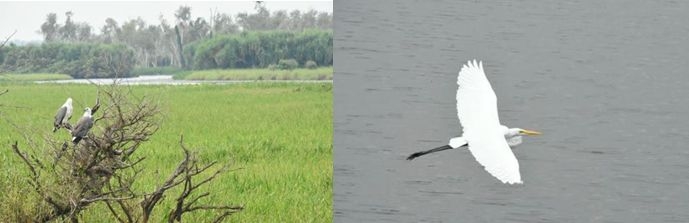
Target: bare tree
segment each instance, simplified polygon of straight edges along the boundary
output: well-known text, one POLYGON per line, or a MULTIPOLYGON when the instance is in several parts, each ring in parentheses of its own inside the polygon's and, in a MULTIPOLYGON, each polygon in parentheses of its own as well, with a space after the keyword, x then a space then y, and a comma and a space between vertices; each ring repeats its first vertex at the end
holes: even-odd
MULTIPOLYGON (((96 203, 105 203, 113 218, 120 222, 148 222, 154 209, 164 196, 174 196, 170 189, 179 187, 183 190, 176 196, 174 208, 168 212, 169 222, 180 221, 185 213, 205 210, 218 212, 215 222, 219 222, 233 213, 242 210, 241 206, 201 204, 200 199, 209 196, 211 192, 199 193, 200 188, 228 170, 228 165, 218 165, 217 161, 203 165, 185 145, 182 137, 178 143, 185 157, 162 185, 152 192, 143 192, 135 190, 132 185, 141 178, 140 174, 144 169, 139 164, 146 159, 136 154, 141 145, 150 139, 158 129, 160 111, 158 105, 151 99, 144 97, 134 97, 128 89, 113 85, 99 88, 98 96, 92 110, 94 117, 94 127, 82 143, 75 145, 49 137, 44 137, 45 143, 31 143, 29 133, 24 134, 32 151, 52 151, 52 155, 48 154, 28 154, 21 149, 17 140, 12 145, 12 149, 16 155, 20 157, 29 174, 27 177, 33 189, 41 199, 41 203, 34 206, 47 206, 52 208, 51 212, 38 214, 32 219, 26 219, 22 221, 37 221, 44 222, 62 218, 74 222, 78 222, 80 212, 96 203), (48 148, 36 149, 40 145, 47 145, 48 148)), ((68 125, 65 131, 71 131, 68 125)))

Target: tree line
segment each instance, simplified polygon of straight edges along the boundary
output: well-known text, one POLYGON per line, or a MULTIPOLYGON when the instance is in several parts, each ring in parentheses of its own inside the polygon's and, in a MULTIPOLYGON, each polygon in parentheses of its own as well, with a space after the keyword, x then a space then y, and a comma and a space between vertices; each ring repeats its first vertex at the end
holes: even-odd
POLYGON ((288 12, 283 10, 270 12, 263 3, 257 3, 253 13, 239 13, 235 16, 211 10, 208 17, 193 17, 189 6, 181 6, 174 12, 175 20, 172 24, 161 16, 158 24, 147 24, 141 17, 120 23, 108 17, 98 33, 87 23, 73 21, 73 12, 66 12, 64 23, 60 24, 58 14, 52 13, 48 14, 39 31, 43 36, 45 43, 40 46, 10 46, 0 51, 0 67, 1 71, 24 72, 53 72, 62 71, 75 77, 98 77, 115 75, 114 69, 107 71, 112 64, 92 61, 88 57, 94 55, 113 59, 122 58, 117 67, 120 76, 127 76, 133 67, 149 67, 172 66, 187 69, 263 67, 278 63, 280 59, 295 59, 301 64, 312 61, 319 65, 332 65, 332 13, 310 10, 306 12, 295 10, 288 12), (52 59, 47 57, 58 54, 70 54, 66 57, 52 59), (76 71, 87 67, 91 70, 76 71))
POLYGON ((123 77, 130 76, 134 63, 134 52, 124 45, 120 44, 65 43, 45 43, 41 45, 32 45, 21 47, 8 47, 6 52, 0 52, 1 70, 22 73, 31 73, 35 72, 46 73, 59 73, 68 74, 75 78, 82 78, 123 77))
POLYGON ((298 33, 281 31, 247 32, 235 35, 218 36, 207 40, 194 42, 185 47, 185 57, 190 59, 192 69, 199 69, 267 67, 271 65, 277 65, 282 59, 295 59, 300 65, 305 66, 309 61, 321 66, 329 66, 333 64, 333 37, 331 31, 313 30, 298 33))

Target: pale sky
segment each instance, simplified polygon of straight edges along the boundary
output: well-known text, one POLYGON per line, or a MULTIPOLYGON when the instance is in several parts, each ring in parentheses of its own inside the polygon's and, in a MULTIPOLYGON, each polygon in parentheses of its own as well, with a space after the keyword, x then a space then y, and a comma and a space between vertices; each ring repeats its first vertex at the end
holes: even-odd
MULTIPOLYGON (((225 1, 207 2, 197 1, 175 2, 170 1, 132 2, 127 1, 119 2, 94 1, 88 2, 60 2, 56 1, 40 2, 19 1, 15 2, 0 1, 0 43, 15 30, 18 30, 11 41, 33 41, 42 40, 42 36, 38 32, 48 13, 57 13, 59 24, 64 24, 66 17, 64 12, 73 11, 72 20, 76 22, 86 22, 92 26, 92 33, 100 33, 100 29, 105 23, 106 18, 110 17, 114 19, 121 25, 127 20, 134 19, 140 17, 149 24, 159 24, 158 17, 162 14, 169 23, 174 23, 174 12, 181 5, 186 5, 191 7, 192 18, 203 17, 207 20, 210 15, 210 8, 220 13, 226 13, 233 16, 241 12, 254 13, 255 1, 225 1)), ((296 9, 303 12, 313 9, 320 12, 333 12, 333 6, 332 1, 264 1, 265 6, 272 12, 279 10, 291 11, 296 9)))

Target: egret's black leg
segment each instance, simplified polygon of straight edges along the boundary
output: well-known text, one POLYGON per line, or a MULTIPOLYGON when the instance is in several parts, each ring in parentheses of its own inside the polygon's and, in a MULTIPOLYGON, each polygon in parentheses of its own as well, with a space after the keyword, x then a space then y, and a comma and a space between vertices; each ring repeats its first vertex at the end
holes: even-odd
MULTIPOLYGON (((452 147, 448 145, 446 145, 432 149, 424 151, 417 152, 412 154, 407 157, 407 160, 412 160, 416 158, 427 154, 441 151, 446 150, 453 149, 452 147)), ((465 144, 464 146, 466 146, 465 144)))

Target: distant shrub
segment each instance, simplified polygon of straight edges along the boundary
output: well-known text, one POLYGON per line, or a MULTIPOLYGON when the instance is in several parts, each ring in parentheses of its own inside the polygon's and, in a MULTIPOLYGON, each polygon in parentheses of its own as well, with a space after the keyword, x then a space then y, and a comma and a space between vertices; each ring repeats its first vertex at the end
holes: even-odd
POLYGON ((317 63, 315 61, 309 60, 305 63, 304 67, 308 69, 316 69, 317 67, 317 63))
POLYGON ((295 59, 283 59, 278 62, 278 68, 282 70, 291 70, 297 68, 299 64, 298 63, 295 59))
POLYGON ((278 67, 276 64, 272 64, 268 65, 267 69, 271 70, 275 70, 279 68, 278 67))

